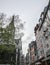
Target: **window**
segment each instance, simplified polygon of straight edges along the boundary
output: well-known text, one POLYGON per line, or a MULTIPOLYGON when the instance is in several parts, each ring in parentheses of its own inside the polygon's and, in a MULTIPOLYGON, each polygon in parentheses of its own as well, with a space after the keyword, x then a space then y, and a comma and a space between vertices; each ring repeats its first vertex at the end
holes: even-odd
POLYGON ((48 39, 48 36, 45 36, 45 39, 48 39))
POLYGON ((50 27, 50 25, 46 25, 49 27, 50 27))
POLYGON ((43 54, 44 54, 44 50, 41 50, 40 53, 43 54))
POLYGON ((49 44, 46 44, 47 49, 49 46, 49 44))

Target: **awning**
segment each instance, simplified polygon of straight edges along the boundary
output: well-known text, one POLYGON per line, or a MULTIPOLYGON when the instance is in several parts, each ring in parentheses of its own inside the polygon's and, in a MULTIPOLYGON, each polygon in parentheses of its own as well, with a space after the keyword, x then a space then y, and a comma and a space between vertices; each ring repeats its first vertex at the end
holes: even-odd
POLYGON ((42 62, 39 62, 35 63, 35 65, 40 65, 41 63, 42 62))
POLYGON ((33 64, 38 65, 39 64, 40 65, 42 60, 45 58, 43 57, 39 59, 38 59, 32 63, 30 64, 33 65, 33 64))
POLYGON ((49 60, 50 58, 50 57, 47 57, 43 59, 42 62, 45 61, 49 60))

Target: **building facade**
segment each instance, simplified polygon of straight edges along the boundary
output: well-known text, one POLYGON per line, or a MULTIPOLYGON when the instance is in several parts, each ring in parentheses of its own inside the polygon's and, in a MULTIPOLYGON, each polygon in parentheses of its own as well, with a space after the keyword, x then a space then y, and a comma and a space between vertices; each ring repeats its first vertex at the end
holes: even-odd
POLYGON ((37 61, 37 48, 36 41, 32 41, 29 45, 29 49, 30 59, 30 64, 32 64, 36 59, 37 61))
POLYGON ((30 57, 28 52, 26 55, 26 65, 29 65, 30 61, 29 63, 29 59, 30 57))
MULTIPOLYGON (((36 42, 37 43, 38 58, 40 60, 41 58, 47 58, 45 60, 41 60, 41 61, 44 61, 45 63, 44 65, 46 64, 46 65, 49 65, 50 64, 49 62, 50 62, 50 60, 49 60, 50 58, 48 59, 48 56, 50 56, 50 0, 47 6, 44 8, 44 11, 41 13, 41 15, 40 15, 39 24, 37 24, 34 30, 35 30, 36 42), (49 61, 49 62, 48 61, 49 61)), ((42 65, 43 65, 43 64, 42 65)))
POLYGON ((22 54, 21 53, 20 60, 20 65, 25 65, 25 56, 22 54))

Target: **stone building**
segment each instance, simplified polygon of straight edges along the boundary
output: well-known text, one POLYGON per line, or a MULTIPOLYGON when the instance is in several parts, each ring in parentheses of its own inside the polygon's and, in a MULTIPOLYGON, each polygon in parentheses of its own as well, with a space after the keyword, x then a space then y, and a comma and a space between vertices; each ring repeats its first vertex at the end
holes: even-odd
POLYGON ((29 60, 30 56, 29 55, 29 51, 26 55, 26 65, 29 65, 29 60))
POLYGON ((25 56, 22 54, 21 53, 20 60, 20 65, 25 65, 25 56))
POLYGON ((38 57, 39 61, 43 62, 43 64, 41 65, 45 64, 44 65, 46 64, 47 65, 47 64, 50 65, 50 59, 49 61, 50 58, 47 57, 50 56, 50 0, 48 4, 46 7, 45 7, 43 12, 41 13, 39 21, 39 24, 37 24, 34 30, 35 30, 36 41, 37 45, 38 57), (43 60, 39 60, 43 58, 44 58, 43 60), (46 63, 44 63, 44 62, 45 62, 46 63))
POLYGON ((32 41, 29 45, 29 49, 30 59, 30 64, 32 64, 36 59, 37 61, 37 48, 36 41, 32 41))

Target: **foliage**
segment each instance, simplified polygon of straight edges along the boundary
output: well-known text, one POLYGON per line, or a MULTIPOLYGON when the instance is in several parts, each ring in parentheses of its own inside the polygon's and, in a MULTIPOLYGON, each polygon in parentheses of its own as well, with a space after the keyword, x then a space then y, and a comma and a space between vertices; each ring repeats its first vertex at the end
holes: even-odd
POLYGON ((4 44, 0 45, 0 53, 3 53, 1 52, 6 51, 10 53, 13 53, 16 48, 15 49, 15 45, 9 44, 4 44))
POLYGON ((0 39, 2 39, 3 43, 14 43, 14 29, 15 31, 14 24, 14 20, 13 22, 14 18, 12 18, 12 20, 10 24, 5 28, 0 28, 0 37, 1 35, 0 39))
POLYGON ((16 58, 15 60, 16 54, 16 52, 15 45, 9 44, 10 45, 5 44, 1 44, 3 45, 0 45, 0 63, 3 64, 7 64, 5 63, 9 64, 13 64, 11 63, 15 64, 16 62, 16 58))
POLYGON ((24 24, 20 18, 19 19, 19 15, 15 16, 14 15, 14 19, 15 27, 15 37, 16 39, 23 38, 21 37, 25 34, 23 34, 24 24))
POLYGON ((16 60, 15 56, 16 58, 16 49, 14 43, 14 32, 15 34, 14 30, 15 32, 14 23, 14 17, 13 15, 10 23, 8 23, 10 24, 5 27, 7 28, 3 28, 1 24, 2 24, 5 20, 3 19, 4 17, 3 15, 0 19, 0 25, 1 25, 0 28, 0 63, 3 64, 9 63, 10 65, 13 61, 14 65, 16 63, 15 59, 16 60), (1 19, 2 20, 4 21, 2 23, 1 19), (12 59, 12 60, 11 61, 11 59, 12 59), (3 17, 3 18, 2 18, 2 17, 3 17))
MULTIPOLYGON (((16 57, 15 59, 16 55, 16 49, 14 43, 15 42, 14 38, 16 35, 17 38, 15 39, 19 38, 17 39, 21 39, 22 35, 23 37, 23 32, 20 30, 23 30, 23 22, 22 24, 21 20, 18 15, 16 16, 12 16, 11 21, 9 24, 10 19, 8 22, 9 23, 4 29, 2 24, 5 20, 5 16, 1 15, 0 16, 0 63, 3 63, 1 62, 5 63, 14 63, 15 64, 16 57), (14 24, 15 24, 15 25, 14 26, 14 24), (11 62, 11 60, 12 60, 12 61, 11 62)), ((19 54, 17 55, 19 56, 19 54)), ((18 57, 18 58, 19 58, 20 57, 18 57)), ((13 65, 14 64, 12 64, 12 65, 13 65)))

